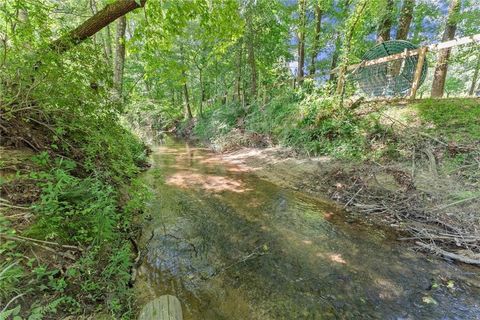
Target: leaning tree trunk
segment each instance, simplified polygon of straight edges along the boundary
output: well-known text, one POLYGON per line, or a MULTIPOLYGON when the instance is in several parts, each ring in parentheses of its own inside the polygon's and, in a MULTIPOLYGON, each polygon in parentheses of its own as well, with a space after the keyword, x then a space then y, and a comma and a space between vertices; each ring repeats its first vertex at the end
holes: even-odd
POLYGON ((298 29, 298 57, 297 76, 297 80, 300 86, 303 82, 304 76, 305 52, 305 28, 306 4, 306 0, 299 0, 299 9, 300 19, 298 29))
POLYGON ((357 25, 362 17, 366 8, 367 8, 368 0, 364 0, 364 1, 357 3, 354 14, 349 18, 352 19, 352 23, 349 27, 345 39, 340 68, 338 75, 336 87, 336 93, 343 97, 345 82, 345 77, 351 49, 352 45, 352 40, 356 30, 357 25))
MULTIPOLYGON (((400 15, 398 27, 396 35, 396 40, 406 40, 408 35, 411 23, 413 16, 413 11, 415 3, 415 0, 404 0, 400 15)), ((398 76, 401 70, 402 62, 401 58, 400 60, 393 61, 391 68, 389 71, 390 75, 394 77, 398 76)))
POLYGON ((316 22, 315 35, 313 47, 311 55, 310 70, 310 75, 314 76, 316 69, 316 68, 315 64, 319 49, 319 44, 321 28, 322 12, 320 5, 317 4, 315 7, 316 22))
POLYGON ((126 16, 122 16, 117 23, 117 29, 115 42, 116 44, 116 48, 114 66, 114 77, 113 82, 114 88, 119 99, 122 97, 123 77, 124 70, 125 56, 125 43, 126 21, 126 16))
POLYGON ((332 55, 330 70, 329 81, 335 81, 337 77, 336 72, 332 72, 337 68, 338 63, 339 53, 341 44, 340 40, 340 36, 338 33, 336 36, 334 51, 332 55))
MULTIPOLYGON (((445 83, 448 67, 448 62, 451 50, 451 48, 447 48, 440 51, 437 57, 437 64, 435 69, 434 76, 431 93, 431 97, 442 97, 444 92, 445 83)), ((454 39, 457 26, 457 14, 459 13, 461 5, 461 0, 452 0, 450 5, 448 14, 446 27, 441 41, 448 41, 454 39)))
POLYGON ((203 69, 199 68, 199 81, 201 94, 200 101, 200 109, 199 107, 200 116, 201 118, 205 117, 203 115, 203 105, 205 101, 205 97, 206 97, 204 84, 202 70, 203 69))
POLYGON ((403 5, 401 10, 401 14, 399 19, 399 23, 396 35, 396 40, 405 40, 407 39, 410 28, 411 22, 413 17, 413 13, 415 5, 415 0, 404 0, 403 5))
POLYGON ((105 7, 72 31, 56 40, 51 44, 51 48, 57 52, 62 53, 70 49, 101 30, 120 17, 137 8, 143 7, 147 0, 118 0, 116 1, 105 6, 105 7))
POLYGON ((384 14, 380 23, 378 27, 377 35, 377 39, 376 42, 379 43, 390 40, 390 36, 392 24, 392 15, 393 7, 394 5, 393 0, 387 0, 385 9, 384 14))

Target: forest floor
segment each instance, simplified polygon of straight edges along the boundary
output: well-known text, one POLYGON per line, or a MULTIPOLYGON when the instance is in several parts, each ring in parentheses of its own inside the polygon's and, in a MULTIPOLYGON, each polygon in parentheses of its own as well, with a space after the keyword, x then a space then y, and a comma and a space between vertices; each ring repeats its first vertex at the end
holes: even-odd
MULTIPOLYGON (((417 106, 401 105, 390 106, 366 104, 356 110, 357 114, 381 113, 380 120, 384 126, 390 126, 395 139, 378 139, 372 143, 375 147, 370 154, 382 149, 395 148, 392 156, 380 159, 367 156, 363 159, 339 159, 332 156, 309 157, 286 147, 274 146, 265 147, 263 142, 257 147, 242 147, 236 143, 242 139, 223 140, 223 149, 216 145, 211 147, 222 152, 220 158, 245 166, 260 176, 279 185, 322 197, 329 197, 342 205, 352 218, 376 225, 390 227, 397 231, 401 240, 409 241, 421 249, 449 259, 480 266, 480 196, 480 125, 478 121, 480 114, 480 102, 474 100, 450 109, 448 103, 417 106)), ((257 135, 237 130, 232 136, 244 134, 258 139, 257 135)))

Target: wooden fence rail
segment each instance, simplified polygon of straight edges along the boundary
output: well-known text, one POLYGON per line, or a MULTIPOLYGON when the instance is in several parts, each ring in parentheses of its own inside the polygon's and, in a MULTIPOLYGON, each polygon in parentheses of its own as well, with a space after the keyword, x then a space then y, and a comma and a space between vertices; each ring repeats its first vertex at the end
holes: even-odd
MULTIPOLYGON (((417 55, 419 55, 423 48, 427 48, 428 51, 436 51, 444 49, 451 48, 457 46, 469 44, 475 42, 480 42, 480 34, 469 36, 453 40, 430 45, 421 48, 410 50, 405 51, 401 53, 395 54, 380 58, 372 60, 367 60, 360 63, 347 66, 346 71, 351 71, 359 68, 392 61, 417 55)), ((329 73, 338 73, 342 68, 338 67, 334 69, 329 73)))

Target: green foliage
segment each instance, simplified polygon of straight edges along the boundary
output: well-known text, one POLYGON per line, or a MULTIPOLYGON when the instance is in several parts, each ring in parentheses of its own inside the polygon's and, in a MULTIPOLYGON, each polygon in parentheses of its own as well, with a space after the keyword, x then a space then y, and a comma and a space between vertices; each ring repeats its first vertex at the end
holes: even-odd
POLYGON ((320 91, 311 94, 286 90, 282 93, 278 93, 266 106, 256 104, 251 106, 246 110, 234 104, 214 107, 208 110, 204 119, 199 119, 194 129, 194 134, 202 140, 208 140, 213 141, 222 135, 226 135, 237 126, 239 119, 243 119, 243 124, 246 131, 259 133, 271 137, 273 141, 311 155, 332 155, 339 158, 360 158, 367 146, 367 133, 376 121, 373 117, 362 118, 354 115, 345 107, 341 107, 338 97, 329 95, 328 92, 320 91))
MULTIPOLYGON (((132 221, 134 217, 142 213, 145 204, 151 194, 140 179, 133 180, 130 186, 122 187, 122 197, 127 197, 119 210, 118 192, 110 185, 97 178, 91 177, 81 178, 71 175, 75 169, 69 161, 53 161, 42 153, 34 157, 34 161, 41 163, 51 170, 32 173, 31 176, 41 181, 42 193, 40 199, 34 206, 35 221, 25 234, 30 237, 79 246, 85 249, 80 258, 64 272, 50 265, 42 264, 34 258, 26 260, 24 255, 18 253, 18 243, 14 241, 3 241, 0 245, 0 255, 7 259, 0 264, 0 301, 5 301, 20 293, 26 294, 37 299, 31 306, 24 306, 21 313, 29 315, 29 319, 41 319, 58 314, 78 314, 86 312, 108 311, 113 318, 131 318, 135 311, 132 292, 129 285, 132 262, 131 244, 128 239, 133 231, 132 221)), ((7 220, 0 220, 0 233, 15 236, 16 233, 7 220)), ((13 314, 20 305, 16 301, 8 311, 13 314)))
MULTIPOLYGON (((61 1, 30 1, 18 0, 0 4, 0 20, 7 33, 0 32, 0 39, 8 34, 8 41, 0 42, 0 105, 2 129, 2 141, 24 141, 26 146, 38 151, 31 161, 30 173, 17 175, 17 180, 28 179, 28 183, 35 181, 41 193, 31 212, 30 224, 18 227, 9 223, 0 213, 0 234, 9 236, 14 240, 0 241, 0 307, 18 294, 24 294, 23 298, 14 300, 0 317, 19 315, 31 319, 62 318, 68 315, 94 314, 101 311, 110 313, 116 319, 126 315, 132 317, 132 296, 128 285, 132 260, 129 238, 133 235, 132 218, 142 212, 146 197, 140 182, 135 182, 127 202, 122 202, 123 193, 128 193, 128 185, 146 162, 146 149, 142 142, 120 123, 126 107, 112 96, 112 65, 97 41, 87 40, 81 45, 60 55, 50 49, 50 42, 82 22, 91 12, 85 2, 61 1), (33 257, 29 243, 14 238, 18 235, 77 246, 86 249, 63 261, 60 254, 51 260, 33 257), (52 15, 54 11, 75 13, 66 15, 52 15)), ((37 249, 43 254, 41 246, 31 245, 35 253, 37 249)))
MULTIPOLYGON (((229 132, 236 126, 237 120, 245 115, 245 110, 236 103, 234 102, 225 106, 219 105, 213 106, 206 111, 203 118, 199 119, 195 126, 194 131, 195 135, 200 139, 205 141, 211 138, 227 134, 229 132)), ((179 130, 183 130, 181 126, 179 130)), ((184 124, 188 124, 185 121, 184 124)))
POLYGON ((39 175, 46 181, 41 183, 42 193, 40 200, 35 206, 35 211, 37 215, 37 220, 30 233, 46 239, 55 239, 63 242, 88 244, 93 243, 102 243, 110 240, 115 231, 114 227, 120 218, 116 210, 116 199, 113 189, 96 178, 81 179, 73 176, 65 170, 57 168, 48 173, 39 175))
POLYGON ((463 91, 465 87, 465 83, 460 79, 453 77, 448 77, 446 80, 445 86, 444 90, 448 98, 452 93, 459 93, 463 91))
POLYGON ((5 262, 0 265, 0 297, 5 301, 9 294, 14 293, 18 294, 18 284, 24 275, 24 269, 18 266, 18 261, 14 262, 8 261, 10 262, 5 262))

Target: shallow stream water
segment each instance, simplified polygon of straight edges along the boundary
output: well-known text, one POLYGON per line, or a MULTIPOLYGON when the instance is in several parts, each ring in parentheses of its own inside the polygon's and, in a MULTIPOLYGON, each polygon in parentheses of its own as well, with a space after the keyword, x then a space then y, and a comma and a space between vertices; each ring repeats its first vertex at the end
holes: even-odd
POLYGON ((146 253, 138 272, 136 287, 138 299, 141 304, 163 294, 175 294, 181 301, 185 319, 480 319, 480 282, 479 269, 463 267, 415 252, 384 231, 352 222, 334 205, 296 191, 285 189, 260 178, 245 168, 219 160, 218 156, 204 149, 192 147, 184 143, 171 140, 153 148, 152 167, 143 176, 153 192, 142 241, 146 253))

